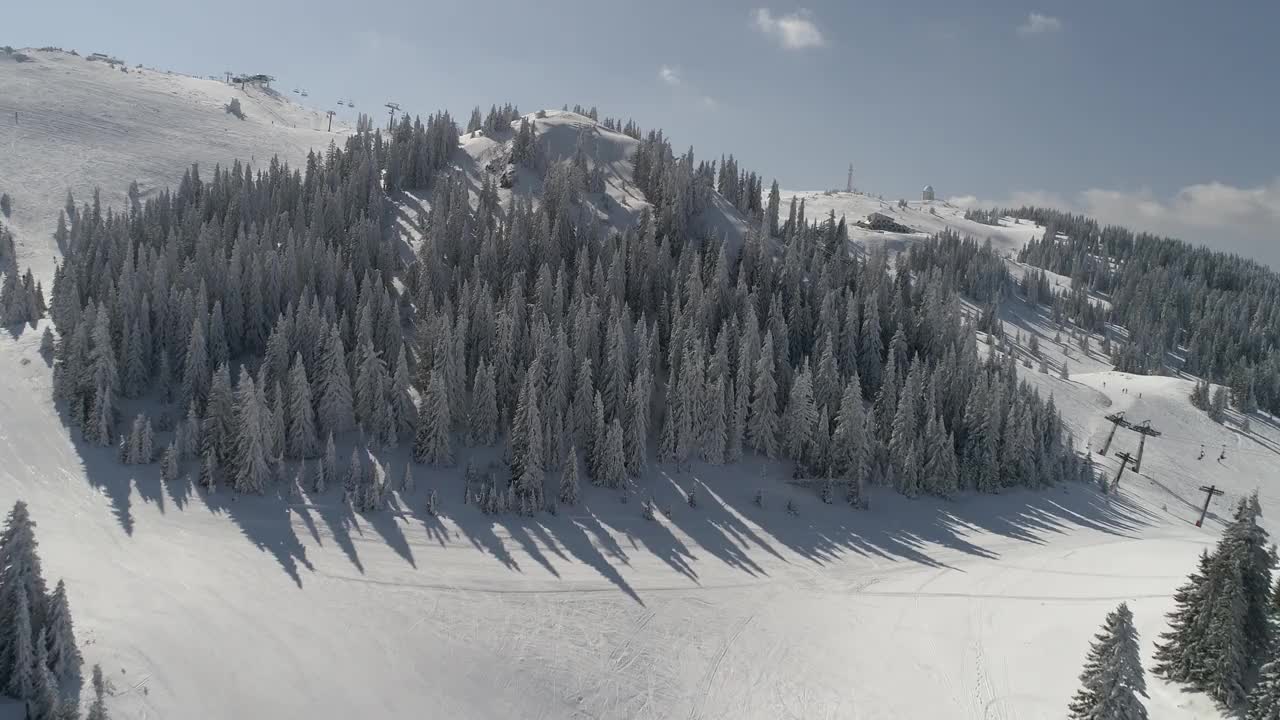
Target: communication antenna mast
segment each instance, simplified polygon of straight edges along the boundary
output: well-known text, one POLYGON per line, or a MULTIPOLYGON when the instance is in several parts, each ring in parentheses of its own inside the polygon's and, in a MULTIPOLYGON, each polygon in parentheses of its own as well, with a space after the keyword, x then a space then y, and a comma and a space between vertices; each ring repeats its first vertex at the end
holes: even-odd
POLYGON ((853 166, 850 162, 848 169, 847 181, 846 188, 846 192, 851 193, 853 192, 853 166))

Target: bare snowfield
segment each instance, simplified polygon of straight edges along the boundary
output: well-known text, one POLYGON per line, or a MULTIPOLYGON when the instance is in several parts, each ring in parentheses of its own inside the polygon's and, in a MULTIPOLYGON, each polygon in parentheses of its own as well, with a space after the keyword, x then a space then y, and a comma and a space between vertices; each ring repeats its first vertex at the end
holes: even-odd
MULTIPOLYGON (((101 663, 112 685, 113 718, 328 718, 417 716, 475 718, 1061 718, 1094 630, 1118 601, 1130 602, 1148 659, 1176 588, 1219 534, 1232 503, 1259 485, 1269 528, 1280 514, 1271 478, 1280 459, 1280 425, 1258 414, 1244 433, 1236 415, 1220 426, 1188 403, 1191 380, 1117 374, 1100 354, 1054 345, 1054 332, 1037 310, 1012 302, 1005 309, 1009 335, 1035 333, 1052 366, 1068 361, 1070 380, 1024 368, 1020 374, 1055 399, 1079 445, 1101 446, 1111 425, 1102 416, 1122 409, 1133 422, 1149 419, 1164 434, 1147 442, 1141 473, 1125 472, 1117 496, 1078 486, 940 501, 873 492, 871 511, 858 512, 784 483, 789 466, 755 461, 725 468, 654 466, 638 484, 672 512, 652 523, 641 518, 640 502, 587 486, 582 505, 558 516, 486 516, 462 502, 460 471, 416 469, 417 491, 398 498, 399 511, 361 515, 342 509, 337 490, 300 501, 204 493, 185 480, 164 486, 157 465, 120 466, 113 451, 86 446, 68 429, 50 400, 50 368, 38 351, 41 328, 0 332, 0 506, 26 499, 36 522, 46 577, 66 579, 85 661, 101 663), (1207 483, 1223 488, 1203 529, 1194 525, 1207 483), (423 512, 429 489, 440 492, 441 517, 423 512), (696 486, 699 507, 684 505, 682 493, 696 486), (751 502, 757 488, 765 490, 764 508, 751 502)), ((278 155, 294 163, 330 141, 322 116, 275 96, 243 93, 222 83, 150 71, 125 73, 69 55, 36 52, 32 63, 0 62, 0 187, 13 195, 21 262, 48 280, 55 251, 51 233, 69 185, 80 203, 100 184, 105 205, 119 207, 131 178, 149 192, 177 181, 186 166, 278 155), (239 97, 248 119, 240 121, 221 110, 230 97, 239 97)), ((1031 223, 977 224, 943 202, 897 205, 862 194, 783 193, 804 198, 810 220, 833 210, 851 222, 879 210, 926 234, 951 228, 1011 252, 1042 231, 1031 223)), ((593 158, 609 162, 601 221, 619 224, 636 216, 644 198, 630 185, 632 140, 571 113, 552 113, 539 121, 539 142, 556 156, 568 156, 582 131, 594 133, 593 158)), ((1150 717, 1175 720, 1222 717, 1207 699, 1150 677, 1150 717)), ((457 164, 474 181, 503 138, 462 138, 457 164)), ((1115 476, 1114 451, 1136 452, 1138 435, 1120 429, 1100 470, 1115 476)), ((924 234, 879 234, 850 226, 854 241, 903 245, 924 234)), ((734 209, 716 206, 708 220, 746 228, 734 209)), ((384 455, 399 476, 409 455, 404 449, 384 455)), ((534 192, 535 177, 520 177, 514 192, 534 192)))
POLYGON ((200 163, 202 173, 211 174, 216 163, 228 168, 234 160, 248 161, 255 167, 266 166, 273 156, 301 168, 310 149, 322 150, 350 129, 335 121, 333 134, 326 131, 328 119, 324 113, 304 107, 275 92, 249 86, 246 90, 218 81, 148 69, 114 66, 67 53, 24 50, 31 59, 22 63, 0 53, 0 189, 13 198, 13 215, 8 221, 16 237, 20 267, 30 266, 38 279, 49 281, 58 251, 53 236, 59 211, 64 207, 67 190, 71 190, 78 205, 92 201, 93 188, 100 187, 103 207, 124 208, 128 184, 136 179, 144 197, 164 187, 174 187, 192 163, 200 163), (224 109, 233 98, 238 99, 245 117, 239 120, 224 109))

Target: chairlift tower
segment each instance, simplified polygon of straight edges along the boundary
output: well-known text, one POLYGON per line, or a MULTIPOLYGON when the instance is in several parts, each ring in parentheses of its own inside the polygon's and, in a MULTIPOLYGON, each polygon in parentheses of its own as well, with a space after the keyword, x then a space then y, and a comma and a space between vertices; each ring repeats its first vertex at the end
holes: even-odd
POLYGON ((1222 490, 1213 485, 1207 486, 1200 486, 1199 490, 1206 493, 1206 499, 1200 515, 1195 524, 1196 527, 1201 527, 1206 516, 1211 501, 1215 496, 1219 496, 1225 494, 1222 490))
POLYGON ((1114 492, 1118 489, 1121 477, 1123 474, 1129 461, 1132 460, 1132 456, 1126 452, 1119 452, 1115 454, 1117 458, 1121 459, 1121 464, 1119 469, 1111 486, 1110 492, 1114 492))
POLYGON ((1125 412, 1120 412, 1105 416, 1105 419, 1113 424, 1103 447, 1098 451, 1100 455, 1105 456, 1113 439, 1117 428, 1122 426, 1128 428, 1132 427, 1124 418, 1125 412))
POLYGON ((388 129, 389 133, 393 129, 395 116, 400 109, 400 104, 393 102, 389 102, 385 104, 389 111, 389 120, 388 129))
POLYGON ((1129 429, 1133 430, 1141 435, 1137 457, 1134 463, 1133 471, 1137 473, 1140 469, 1146 438, 1160 436, 1160 432, 1151 427, 1151 422, 1148 420, 1136 426, 1130 425, 1129 429))

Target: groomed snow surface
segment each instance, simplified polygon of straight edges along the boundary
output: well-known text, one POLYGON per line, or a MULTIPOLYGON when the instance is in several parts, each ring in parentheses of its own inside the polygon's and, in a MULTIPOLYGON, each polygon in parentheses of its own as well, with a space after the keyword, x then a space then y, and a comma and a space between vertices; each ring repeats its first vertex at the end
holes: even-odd
MULTIPOLYGON (((157 466, 121 466, 111 451, 84 446, 69 433, 49 401, 50 370, 38 351, 40 328, 0 340, 0 504, 26 498, 36 521, 47 576, 66 578, 87 662, 101 662, 115 687, 110 709, 121 718, 345 718, 357 716, 751 718, 1061 718, 1091 636, 1107 611, 1124 599, 1133 608, 1148 656, 1171 602, 1170 595, 1220 530, 1231 504, 1275 468, 1280 432, 1269 418, 1254 417, 1250 434, 1212 423, 1185 400, 1190 381, 1095 371, 1066 380, 1024 369, 1043 392, 1053 392, 1071 428, 1096 448, 1105 440, 1105 413, 1124 409, 1131 420, 1149 419, 1166 434, 1147 443, 1141 474, 1125 473, 1117 497, 1078 487, 941 501, 875 493, 869 513, 831 505, 784 483, 786 467, 755 462, 727 468, 655 466, 641 482, 672 515, 642 520, 639 495, 624 504, 615 494, 587 487, 584 504, 557 515, 487 517, 461 502, 460 472, 417 469, 417 491, 399 500, 403 511, 357 516, 341 510, 336 490, 303 502, 196 492, 189 481, 163 487, 157 466), (1194 528, 1202 482, 1223 487, 1204 529, 1194 528), (423 511, 430 487, 440 494, 441 518, 423 511), (690 509, 680 493, 697 486, 699 506, 690 509), (764 489, 764 508, 751 502, 757 487, 764 489), (795 517, 783 510, 788 498, 799 506, 795 517)), ((1148 707, 1157 718, 1217 718, 1210 701, 1153 679, 1148 707)), ((1059 351, 1041 324, 1014 318, 1040 338, 1052 358, 1059 351)), ((1121 429, 1111 449, 1135 452, 1138 435, 1121 429)), ((1264 488, 1263 505, 1271 520, 1280 514, 1270 488, 1264 488)), ((397 476, 407 458, 404 451, 389 458, 397 476)), ((1114 475, 1111 454, 1098 460, 1114 475)))

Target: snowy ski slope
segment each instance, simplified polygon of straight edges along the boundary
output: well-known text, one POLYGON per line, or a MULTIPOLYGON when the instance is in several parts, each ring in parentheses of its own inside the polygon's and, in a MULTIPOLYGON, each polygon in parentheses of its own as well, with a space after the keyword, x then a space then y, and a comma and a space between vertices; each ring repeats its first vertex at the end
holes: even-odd
POLYGON ((130 181, 137 180, 144 197, 164 187, 175 186, 191 163, 200 163, 202 173, 211 174, 216 163, 228 167, 236 158, 262 168, 276 155, 293 166, 302 166, 309 149, 322 150, 350 129, 335 120, 333 133, 326 132, 328 117, 320 111, 302 107, 276 92, 248 86, 246 90, 218 81, 129 66, 128 73, 103 62, 61 52, 22 51, 32 59, 20 62, 0 53, 0 189, 13 198, 13 215, 9 223, 16 236, 20 267, 31 266, 38 279, 49 282, 58 249, 52 236, 69 188, 79 205, 91 201, 95 186, 101 189, 103 206, 122 208, 130 181), (240 120, 223 109, 232 98, 239 99, 245 119, 240 120))
MULTIPOLYGON (((330 718, 430 716, 476 718, 1062 718, 1093 631, 1120 600, 1130 601, 1148 658, 1175 589, 1218 533, 1233 501, 1260 486, 1268 527, 1276 530, 1280 425, 1258 414, 1243 433, 1237 416, 1218 426, 1186 401, 1192 381, 1113 373, 1104 357, 1053 344, 1054 331, 1038 310, 1008 303, 1008 333, 1035 334, 1054 368, 1066 358, 1071 379, 1024 369, 1021 374, 1056 401, 1079 444, 1102 445, 1110 411, 1151 422, 1165 434, 1148 442, 1141 473, 1125 472, 1118 497, 1078 487, 941 501, 874 492, 870 513, 824 505, 812 494, 784 484, 789 467, 759 462, 720 469, 696 464, 686 474, 656 465, 641 482, 672 515, 645 522, 638 503, 588 486, 583 506, 556 517, 489 517, 462 503, 459 471, 417 470, 418 489, 393 512, 359 516, 340 510, 336 492, 298 502, 197 492, 189 481, 162 486, 158 466, 121 466, 111 451, 86 446, 68 430, 50 401, 50 368, 38 351, 41 328, 0 332, 0 507, 22 497, 31 505, 47 577, 66 579, 87 663, 101 662, 113 687, 113 718, 330 718), (1203 529, 1193 525, 1208 482, 1224 489, 1203 529), (440 491, 441 518, 423 513, 426 491, 440 491), (683 504, 680 493, 695 485, 701 497, 696 511, 683 504), (763 509, 751 502, 757 488, 766 491, 763 509), (800 508, 795 517, 782 510, 789 498, 800 508)), ((322 117, 272 96, 245 96, 221 83, 158 73, 128 74, 66 55, 35 53, 35 63, 0 62, 0 103, 32 121, 15 129, 0 115, 0 187, 12 193, 23 262, 48 278, 52 228, 68 184, 82 202, 101 184, 104 203, 118 207, 130 178, 151 190, 177 180, 186 165, 278 153, 294 162, 333 136, 315 129, 322 117), (237 121, 219 109, 231 96, 239 96, 249 119, 237 121)), ((949 226, 1010 251, 1039 231, 1018 222, 999 229, 967 222, 955 207, 914 204, 889 214, 926 233, 949 226)), ((602 138, 596 152, 610 158, 608 212, 636 212, 625 136, 585 128, 602 138)), ((1207 699, 1150 677, 1150 717, 1181 720, 1222 717, 1207 699)), ((884 208, 870 195, 803 193, 809 219, 834 209, 852 221, 884 208)), ((571 153, 583 118, 553 113, 540 130, 540 141, 571 153)), ((483 164, 493 139, 463 139, 459 163, 483 164)), ((1100 468, 1114 476, 1116 450, 1136 451, 1138 435, 1122 429, 1100 468)), ((907 243, 917 236, 854 232, 855 241, 907 243)), ((409 451, 389 454, 393 472, 401 472, 409 451)), ((523 176, 515 192, 537 192, 523 176)))

